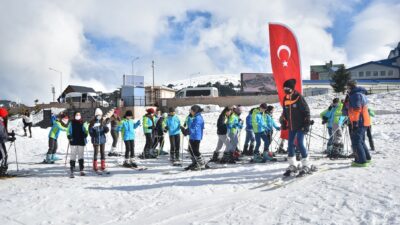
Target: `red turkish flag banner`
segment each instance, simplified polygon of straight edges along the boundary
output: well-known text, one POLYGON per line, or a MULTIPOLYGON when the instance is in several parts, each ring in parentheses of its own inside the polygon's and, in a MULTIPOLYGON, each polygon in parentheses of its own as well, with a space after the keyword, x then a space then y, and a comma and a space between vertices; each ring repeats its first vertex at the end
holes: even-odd
MULTIPOLYGON (((300 93, 302 93, 302 80, 298 47, 296 38, 289 28, 283 25, 270 23, 269 28, 270 53, 272 69, 276 85, 280 103, 283 104, 283 99, 285 94, 283 88, 283 83, 287 80, 292 79, 296 79, 296 84, 295 89, 300 93)), ((281 138, 288 139, 288 130, 281 130, 281 138)))
POLYGON ((295 89, 300 93, 302 93, 302 83, 301 74, 300 61, 297 42, 296 38, 292 32, 285 26, 280 24, 276 24, 270 23, 269 26, 270 54, 273 73, 277 89, 280 102, 282 105, 283 97, 284 97, 283 84, 286 80, 292 79, 296 79, 296 85, 295 89))

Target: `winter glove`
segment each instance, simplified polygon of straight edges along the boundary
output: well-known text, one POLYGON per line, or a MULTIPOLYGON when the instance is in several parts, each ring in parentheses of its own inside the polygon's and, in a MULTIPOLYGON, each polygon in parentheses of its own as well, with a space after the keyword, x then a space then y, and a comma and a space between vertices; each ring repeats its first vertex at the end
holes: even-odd
POLYGON ((279 131, 282 129, 279 127, 277 127, 276 130, 279 131))
POLYGON ((99 121, 98 123, 97 121, 95 124, 94 122, 93 128, 99 127, 100 125, 99 121))
POLYGON ((357 121, 353 121, 355 122, 352 122, 352 129, 355 130, 359 127, 359 125, 357 121))
POLYGON ((328 121, 328 117, 324 116, 322 118, 322 124, 326 124, 328 121))
POLYGON ((306 134, 310 131, 309 130, 310 126, 308 124, 306 127, 305 125, 302 129, 303 133, 306 134))
POLYGON ((72 136, 71 135, 67 135, 67 139, 70 141, 72 141, 72 136))
POLYGON ((15 136, 13 137, 9 137, 9 139, 8 139, 10 142, 14 142, 16 140, 15 136))
POLYGON ((189 133, 189 129, 185 129, 183 135, 184 133, 184 137, 185 136, 189 135, 190 131, 189 133))
POLYGON ((331 104, 328 108, 329 112, 333 107, 331 104))

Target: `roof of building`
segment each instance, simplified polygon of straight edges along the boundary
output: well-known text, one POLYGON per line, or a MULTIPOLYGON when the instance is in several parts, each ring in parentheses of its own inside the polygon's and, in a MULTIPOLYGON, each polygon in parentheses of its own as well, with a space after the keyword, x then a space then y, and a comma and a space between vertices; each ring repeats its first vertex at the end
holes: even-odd
POLYGON ((366 65, 373 64, 389 67, 396 68, 396 69, 400 69, 400 65, 393 65, 400 56, 396 56, 398 57, 392 57, 394 58, 387 59, 376 61, 372 61, 355 66, 347 69, 348 70, 352 70, 366 65))

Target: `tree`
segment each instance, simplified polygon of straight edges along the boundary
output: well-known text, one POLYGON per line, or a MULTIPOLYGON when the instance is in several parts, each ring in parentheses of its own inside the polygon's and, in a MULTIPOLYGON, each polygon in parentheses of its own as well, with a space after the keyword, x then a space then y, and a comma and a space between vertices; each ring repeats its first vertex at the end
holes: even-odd
POLYGON ((346 85, 349 80, 351 80, 351 74, 348 72, 346 70, 344 66, 341 66, 332 76, 330 82, 330 84, 336 93, 340 93, 340 92, 344 93, 346 89, 346 85))
POLYGON ((37 98, 36 100, 34 100, 35 105, 37 105, 39 101, 37 98))
POLYGON ((175 86, 172 84, 168 84, 167 88, 168 87, 169 88, 173 88, 175 86))

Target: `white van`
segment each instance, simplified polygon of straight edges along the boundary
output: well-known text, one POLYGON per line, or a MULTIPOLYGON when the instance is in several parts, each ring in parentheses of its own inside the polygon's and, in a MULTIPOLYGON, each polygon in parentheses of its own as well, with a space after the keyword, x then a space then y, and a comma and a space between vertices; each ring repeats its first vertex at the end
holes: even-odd
POLYGON ((182 98, 201 97, 218 97, 218 89, 214 87, 199 87, 195 88, 185 88, 177 92, 176 97, 177 98, 182 98))
POLYGON ((100 103, 101 106, 105 107, 109 107, 109 103, 101 99, 102 98, 96 95, 98 94, 94 93, 90 93, 92 92, 86 93, 75 92, 71 92, 65 95, 65 102, 70 103, 78 103, 93 102, 100 103))

